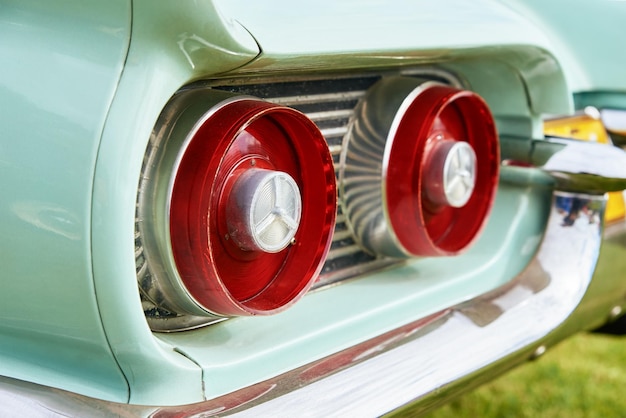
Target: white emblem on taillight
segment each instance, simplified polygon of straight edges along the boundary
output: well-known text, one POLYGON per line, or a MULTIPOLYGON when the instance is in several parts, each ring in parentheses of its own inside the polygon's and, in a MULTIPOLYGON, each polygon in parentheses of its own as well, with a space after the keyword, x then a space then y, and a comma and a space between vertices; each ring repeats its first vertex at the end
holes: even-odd
POLYGON ((231 192, 229 210, 229 229, 230 235, 244 250, 258 250, 270 253, 278 252, 286 248, 293 240, 300 222, 302 202, 298 186, 294 180, 289 174, 277 171, 258 169, 251 169, 241 175, 237 180, 231 192))
POLYGON ((459 208, 465 206, 471 197, 474 190, 476 179, 476 155, 471 145, 466 142, 447 140, 438 140, 433 147, 432 155, 426 166, 424 186, 428 198, 434 203, 459 208))

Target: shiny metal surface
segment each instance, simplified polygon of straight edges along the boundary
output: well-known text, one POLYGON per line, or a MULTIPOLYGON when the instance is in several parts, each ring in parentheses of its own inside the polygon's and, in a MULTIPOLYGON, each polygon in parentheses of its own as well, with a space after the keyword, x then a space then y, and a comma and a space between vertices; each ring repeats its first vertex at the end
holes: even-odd
MULTIPOLYGON (((423 362, 416 358, 411 362, 401 355, 403 350, 420 352, 430 365, 446 360, 434 354, 423 353, 418 347, 424 344, 428 345, 431 337, 436 341, 453 332, 464 333, 466 322, 471 322, 468 335, 468 343, 472 342, 471 337, 485 341, 493 337, 492 331, 500 332, 502 327, 497 327, 491 324, 500 324, 501 318, 511 318, 510 326, 515 325, 513 318, 521 318, 524 313, 520 306, 529 306, 536 311, 543 305, 536 306, 533 301, 537 295, 550 295, 545 293, 552 284, 552 280, 545 280, 543 265, 534 262, 528 270, 517 278, 514 286, 498 289, 501 293, 491 299, 474 300, 450 310, 442 311, 441 316, 430 318, 426 322, 420 321, 410 324, 409 330, 396 330, 379 338, 392 340, 393 344, 380 343, 378 339, 370 340, 362 345, 328 357, 322 360, 258 385, 203 403, 190 406, 160 410, 165 414, 176 411, 199 414, 207 410, 223 414, 239 411, 233 408, 245 403, 252 408, 241 413, 252 415, 289 407, 289 413, 298 413, 297 408, 302 408, 303 412, 312 407, 308 400, 311 396, 328 396, 336 400, 344 397, 343 401, 365 403, 360 396, 367 396, 377 403, 381 400, 376 394, 372 395, 367 387, 360 387, 347 393, 347 382, 372 378, 385 382, 385 386, 400 388, 398 397, 388 395, 380 408, 395 408, 417 396, 429 396, 429 390, 454 381, 465 373, 478 370, 494 358, 485 356, 506 355, 524 347, 524 344, 533 344, 537 333, 526 339, 521 329, 513 335, 519 339, 513 341, 519 344, 513 348, 504 347, 504 343, 486 351, 484 357, 480 357, 478 352, 473 362, 475 369, 457 370, 458 375, 453 375, 451 371, 440 371, 434 365, 430 375, 422 375, 423 362), (406 374, 398 373, 411 387, 407 389, 392 377, 398 369, 406 370, 406 374), (402 339, 403 332, 415 337, 419 340, 402 339), (304 370, 326 370, 320 374, 311 373, 307 375, 304 370), (370 349, 381 356, 368 356, 370 349), (305 388, 290 392, 300 385, 305 385, 305 388), (356 366, 339 372, 346 365, 356 366), (338 360, 342 355, 350 360, 338 360), (364 353, 368 353, 354 356, 355 352, 364 353), (259 403, 269 401, 268 406, 259 403), (394 346, 396 342, 401 343, 399 347, 394 346), (325 384, 329 388, 320 388, 325 384), (329 394, 327 390, 338 395, 329 394), (443 377, 436 374, 443 373, 443 377), (296 408, 295 412, 290 408, 296 408)), ((551 217, 555 230, 558 223, 561 230, 577 229, 583 218, 579 218, 571 225, 565 225, 564 216, 556 212, 551 217)), ((602 198, 591 196, 560 194, 559 198, 575 198, 579 208, 585 206, 584 201, 598 202, 602 198)), ((327 135, 343 135, 344 130, 336 128, 324 128, 327 135)), ((597 249, 599 244, 599 227, 594 240, 587 240, 589 246, 597 249)), ((322 122, 330 117, 327 113, 319 112, 316 116, 322 122)), ((443 351, 453 355, 455 349, 449 342, 443 351)), ((361 411, 365 415, 380 413, 364 407, 361 411)), ((581 269, 580 263, 589 257, 580 257, 580 250, 576 268, 581 269)), ((570 298, 568 309, 574 309, 574 298, 570 298)), ((555 275, 569 274, 569 271, 555 271, 555 275)), ((575 241, 576 235, 571 235, 568 240, 575 241)), ((592 267, 583 269, 590 275, 592 267)), ((347 234, 340 233, 336 236, 345 238, 347 234)), ((549 240, 547 235, 541 251, 549 240)), ((542 330, 549 333, 549 328, 545 326, 542 330)), ((552 295, 551 303, 556 301, 556 297, 552 295)), ((337 113, 345 117, 346 111, 337 113)), ((346 413, 352 411, 338 409, 346 413)), ((584 277, 581 286, 584 290, 584 277)), ((316 415, 320 410, 314 408, 316 415)), ((329 408, 337 407, 333 403, 329 408)), ((566 310, 562 305, 559 309, 566 310)), ((350 249, 350 245, 343 247, 350 249)))
POLYGON ((170 245, 169 216, 169 198, 172 192, 174 175, 180 163, 180 157, 201 125, 223 105, 242 98, 233 98, 231 94, 218 91, 208 93, 200 91, 187 91, 176 96, 162 115, 153 133, 145 156, 137 200, 137 208, 135 245, 135 253, 137 276, 144 312, 149 323, 154 330, 188 329, 221 320, 220 316, 206 317, 207 312, 187 294, 181 294, 184 285, 179 277, 170 245), (177 114, 178 109, 186 109, 182 115, 177 114), (195 314, 182 314, 178 312, 190 312, 195 314), (153 202, 168 202, 165 204, 157 204, 153 202))
POLYGON ((279 252, 288 246, 296 234, 300 221, 302 209, 302 202, 298 186, 292 177, 286 173, 261 169, 252 169, 240 175, 231 192, 229 208, 229 235, 242 248, 249 250, 259 250, 271 253, 279 252))
POLYGON ((476 155, 471 145, 465 142, 442 141, 434 151, 433 160, 430 164, 432 168, 426 173, 427 177, 425 182, 426 192, 432 201, 439 204, 443 204, 458 208, 464 206, 472 195, 476 181, 476 155))
POLYGON ((0 381, 0 398, 8 399, 35 416, 44 416, 51 411, 68 415, 80 415, 85 411, 126 416, 168 416, 175 414, 194 416, 230 415, 235 416, 379 416, 415 400, 437 396, 440 389, 477 373, 497 373, 497 368, 492 368, 495 361, 515 354, 530 357, 545 337, 568 317, 581 300, 591 280, 599 253, 602 239, 602 217, 605 201, 603 196, 555 192, 551 213, 543 241, 538 252, 529 266, 511 282, 493 291, 425 318, 399 327, 389 332, 317 361, 255 385, 209 401, 184 406, 159 408, 120 405, 4 379, 0 381), (448 359, 463 356, 464 361, 451 363, 448 359), (565 221, 575 212, 572 224, 565 221), (563 210, 564 203, 569 203, 569 212, 563 210))
POLYGON ((341 156, 339 182, 342 208, 357 241, 367 252, 397 258, 406 258, 410 255, 400 242, 392 227, 385 197, 385 176, 389 162, 389 154, 395 133, 394 129, 402 118, 406 109, 413 99, 432 84, 418 78, 397 77, 384 79, 368 90, 367 94, 355 109, 355 116, 348 133, 345 137, 341 156))
POLYGON ((626 166, 626 152, 618 148, 597 143, 564 138, 549 137, 541 140, 528 140, 513 138, 501 138, 503 164, 508 165, 523 165, 532 166, 540 169, 550 177, 556 189, 566 191, 593 193, 601 193, 615 191, 620 191, 626 189, 626 174, 624 170, 626 166))
MULTIPOLYGON (((606 131, 611 128, 603 123, 602 113, 595 107, 587 105, 583 110, 576 112, 572 115, 567 115, 545 119, 543 127, 544 135, 550 137, 562 137, 610 145, 621 147, 624 141, 620 141, 621 135, 614 130, 610 133, 606 131)), ((623 191, 619 191, 609 192, 609 194, 605 216, 607 222, 620 222, 626 217, 626 210, 623 191)))

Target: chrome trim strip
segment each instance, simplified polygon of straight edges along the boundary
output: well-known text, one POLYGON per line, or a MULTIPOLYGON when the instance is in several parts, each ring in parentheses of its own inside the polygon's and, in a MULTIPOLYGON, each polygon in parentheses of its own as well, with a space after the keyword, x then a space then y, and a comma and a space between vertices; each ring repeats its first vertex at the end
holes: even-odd
POLYGON ((141 237, 142 251, 135 256, 137 260, 140 254, 148 265, 147 271, 149 275, 138 278, 143 297, 156 308, 167 311, 166 315, 156 315, 147 319, 153 330, 166 331, 173 329, 190 329, 209 323, 217 322, 221 316, 205 308, 187 292, 177 269, 170 243, 170 206, 174 185, 174 181, 184 155, 192 140, 204 123, 221 109, 230 104, 246 100, 260 100, 250 96, 235 96, 224 91, 194 90, 186 90, 179 93, 174 97, 159 119, 152 135, 146 152, 138 194, 136 227, 141 237), (179 316, 178 312, 184 312, 189 314, 179 316))
POLYGON ((349 119, 353 113, 353 109, 342 109, 314 112, 308 113, 307 115, 312 121, 317 122, 339 119, 349 119))
POLYGON ((340 145, 331 145, 328 147, 331 154, 331 155, 335 156, 340 154, 342 150, 342 146, 340 145))
POLYGON ((592 142, 566 138, 548 137, 544 139, 529 139, 505 137, 500 137, 502 164, 506 166, 520 166, 538 168, 551 179, 552 186, 557 190, 597 194, 614 191, 620 191, 626 189, 626 152, 616 147, 592 142))
POLYGON ((626 152, 618 148, 597 143, 559 138, 548 138, 543 141, 533 141, 533 148, 532 159, 543 162, 539 167, 553 177, 557 183, 556 187, 560 190, 582 191, 593 193, 602 193, 612 191, 618 191, 626 189, 626 176, 623 171, 626 166, 626 152), (546 157, 549 153, 547 160, 543 161, 546 157))
POLYGON ((357 100, 365 95, 365 91, 357 91, 353 92, 348 91, 344 92, 339 92, 323 94, 317 94, 297 96, 275 97, 266 98, 267 101, 287 106, 296 106, 305 104, 309 104, 338 101, 357 100))
POLYGON ((347 246, 336 249, 332 249, 331 251, 332 253, 332 257, 326 257, 332 259, 336 258, 357 253, 361 251, 361 249, 357 244, 354 244, 347 246))
POLYGON ((333 240, 338 241, 352 238, 352 234, 350 230, 346 229, 342 230, 335 230, 335 231, 333 235, 333 240))
POLYGON ((355 241, 369 253, 378 256, 404 259, 411 256, 400 242, 390 222, 386 196, 387 176, 389 165, 389 157, 397 129, 408 108, 421 93, 430 87, 441 83, 416 78, 395 77, 380 80, 367 90, 363 100, 358 103, 354 110, 354 115, 343 141, 343 148, 340 158, 338 177, 339 193, 343 212, 347 215, 347 222, 355 237, 355 241))
POLYGON ((342 126, 340 127, 328 128, 320 129, 320 130, 322 134, 325 138, 334 137, 343 137, 348 131, 348 127, 346 126, 342 126))

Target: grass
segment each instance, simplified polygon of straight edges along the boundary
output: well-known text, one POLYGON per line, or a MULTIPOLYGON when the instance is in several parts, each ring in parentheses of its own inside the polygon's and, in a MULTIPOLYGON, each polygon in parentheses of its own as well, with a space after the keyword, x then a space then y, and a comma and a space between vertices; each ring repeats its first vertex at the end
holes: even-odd
POLYGON ((626 417, 626 397, 623 392, 626 387, 626 337, 620 337, 595 334, 580 334, 562 343, 548 352, 538 360, 524 365, 495 381, 461 397, 428 415, 427 418, 462 417, 480 418, 497 417, 530 417, 537 418, 566 417, 570 418, 587 417, 626 417))

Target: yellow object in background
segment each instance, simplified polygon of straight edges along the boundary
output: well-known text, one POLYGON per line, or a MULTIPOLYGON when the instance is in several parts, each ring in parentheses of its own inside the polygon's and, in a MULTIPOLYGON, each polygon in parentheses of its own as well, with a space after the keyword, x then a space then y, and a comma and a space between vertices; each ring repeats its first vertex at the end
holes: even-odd
MULTIPOLYGON (((587 107, 581 112, 571 116, 553 119, 544 120, 544 134, 548 136, 564 137, 607 144, 612 146, 612 142, 602 122, 599 111, 592 107, 587 107)), ((626 216, 626 209, 623 192, 612 192, 607 194, 609 195, 605 213, 605 219, 606 223, 623 220, 626 216)))

